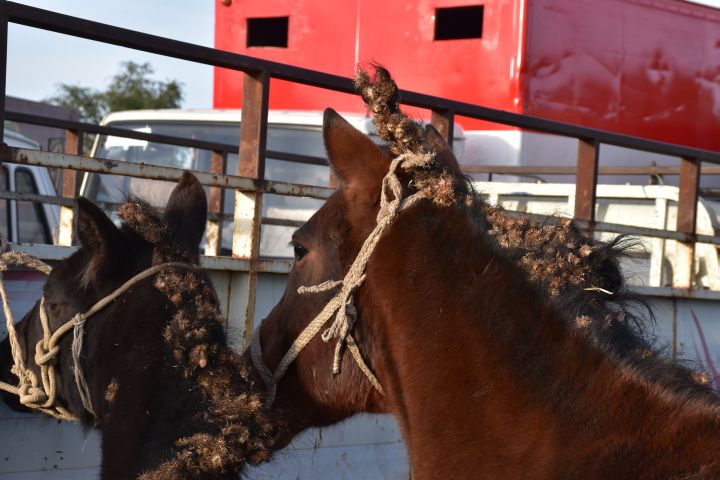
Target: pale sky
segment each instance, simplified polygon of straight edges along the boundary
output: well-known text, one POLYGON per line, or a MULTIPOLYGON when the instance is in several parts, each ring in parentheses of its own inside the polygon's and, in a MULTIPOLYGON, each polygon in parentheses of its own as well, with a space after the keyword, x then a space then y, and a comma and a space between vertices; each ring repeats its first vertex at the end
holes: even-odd
MULTIPOLYGON (((102 89, 119 69, 119 63, 123 61, 148 62, 155 68, 154 78, 159 80, 176 79, 184 84, 185 98, 183 106, 189 108, 208 108, 212 106, 212 68, 159 56, 11 24, 9 32, 7 91, 10 95, 39 101, 55 94, 57 83, 68 83, 102 89)), ((184 41, 209 47, 213 47, 214 13, 215 0, 19 0, 20 3, 100 22, 184 41)))

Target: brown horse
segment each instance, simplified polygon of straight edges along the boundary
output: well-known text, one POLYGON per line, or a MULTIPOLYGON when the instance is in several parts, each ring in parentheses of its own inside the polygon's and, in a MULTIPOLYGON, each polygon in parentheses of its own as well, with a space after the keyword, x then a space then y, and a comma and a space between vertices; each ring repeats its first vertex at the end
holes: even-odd
MULTIPOLYGON (((217 299, 208 277, 196 267, 207 214, 205 193, 195 177, 186 173, 173 191, 163 214, 135 199, 119 209, 124 223, 119 229, 100 209, 85 199, 78 199, 78 233, 82 248, 54 267, 44 287, 44 303, 52 332, 118 288, 130 278, 153 267, 173 262, 132 285, 110 304, 86 320, 80 365, 88 383, 89 403, 83 401, 72 369, 72 333, 62 338, 54 362, 57 374, 57 403, 88 428, 97 427, 102 431, 101 479, 143 479, 154 480, 235 478, 247 460, 255 464, 267 457, 273 423, 265 416, 259 396, 253 392, 246 365, 227 346, 217 299)), ((16 326, 25 362, 37 377, 41 374, 33 359, 36 343, 43 337, 38 304, 16 326)), ((12 360, 7 339, 0 346, 0 379, 9 383, 17 381, 10 373, 12 360)), ((22 408, 15 397, 7 397, 6 402, 18 409, 22 408)))
MULTIPOLYGON (((273 408, 283 416, 290 431, 280 445, 307 427, 331 424, 359 412, 391 412, 397 417, 406 441, 414 478, 720 478, 720 403, 709 389, 693 386, 688 370, 654 355, 621 355, 584 333, 578 306, 564 311, 532 281, 520 262, 501 248, 491 230, 487 207, 473 194, 447 147, 432 130, 418 152, 392 163, 398 174, 390 173, 391 160, 375 144, 329 109, 325 114, 324 135, 331 163, 341 182, 338 190, 293 238, 296 259, 284 296, 257 332, 258 369, 271 389, 277 388, 273 408), (339 366, 334 358, 335 345, 327 345, 317 336, 308 337, 306 329, 314 320, 330 301, 342 312, 336 317, 325 315, 335 327, 323 333, 323 340, 340 342, 339 366), (393 215, 387 212, 399 197, 413 200, 393 215), (382 389, 372 387, 375 377, 382 389)), ((581 282, 576 288, 565 287, 580 302, 581 282)))

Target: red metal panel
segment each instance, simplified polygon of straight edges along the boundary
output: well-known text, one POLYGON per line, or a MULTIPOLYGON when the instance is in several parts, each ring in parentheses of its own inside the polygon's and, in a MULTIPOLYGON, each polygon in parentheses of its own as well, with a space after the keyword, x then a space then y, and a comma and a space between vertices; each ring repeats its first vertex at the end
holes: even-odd
MULTIPOLYGON (((235 2, 228 8, 216 1, 216 20, 215 43, 216 48, 321 71, 351 76, 355 67, 355 50, 357 1, 335 2, 332 6, 321 0, 244 0, 235 2), (289 16, 288 48, 268 47, 246 47, 247 18, 289 16)), ((320 110, 332 105, 337 109, 348 110, 352 104, 357 110, 357 99, 350 96, 272 79, 271 84, 270 109, 301 109, 320 110)), ((242 73, 215 68, 214 103, 215 108, 237 108, 241 106, 242 96, 242 73)))
MULTIPOLYGON (((287 0, 242 0, 228 8, 217 4, 216 23, 216 47, 227 50, 346 76, 352 76, 357 62, 377 61, 387 66, 403 88, 513 111, 519 111, 519 71, 526 0, 426 0, 416 1, 358 0, 334 3, 331 9, 324 0, 291 1, 287 0), (484 5, 484 38, 440 41, 433 40, 435 8, 464 6, 484 5), (288 48, 246 48, 245 43, 247 18, 289 15, 288 48)), ((365 111, 360 101, 350 96, 272 80, 270 107, 277 108, 318 110, 330 106, 343 111, 365 111)), ((241 101, 241 75, 218 69, 215 73, 215 107, 238 107, 241 101)), ((488 128, 481 122, 463 121, 464 128, 488 128)))
MULTIPOLYGON (((403 88, 502 109, 640 136, 705 148, 720 150, 720 27, 719 10, 679 0, 351 0, 334 3, 331 9, 324 0, 241 0, 226 8, 217 3, 216 47, 346 76, 353 75, 356 61, 377 60, 388 67, 403 88), (435 8, 484 5, 484 38, 443 41, 433 41, 435 8), (289 15, 289 48, 246 48, 246 18, 289 15)), ((346 111, 364 111, 355 97, 273 80, 270 108, 321 109, 330 106, 346 111)), ((215 107, 238 107, 241 101, 241 75, 218 69, 215 74, 215 107)), ((502 128, 464 119, 459 119, 466 129, 502 128)))
POLYGON ((711 149, 720 149, 720 42, 720 12, 714 9, 675 0, 529 0, 526 57, 523 70, 523 111, 528 114, 660 140, 711 149))

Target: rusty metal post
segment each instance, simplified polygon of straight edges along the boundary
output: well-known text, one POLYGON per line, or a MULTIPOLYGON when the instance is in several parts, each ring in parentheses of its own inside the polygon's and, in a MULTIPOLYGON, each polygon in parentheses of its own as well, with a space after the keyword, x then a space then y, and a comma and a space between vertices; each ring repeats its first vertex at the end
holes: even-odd
MULTIPOLYGON (((265 173, 265 160, 269 89, 269 76, 264 72, 254 74, 245 73, 243 84, 243 98, 238 167, 238 175, 263 180, 265 173)), ((244 322, 244 335, 245 345, 249 344, 254 328, 255 298, 258 276, 257 267, 260 251, 260 242, 263 195, 263 191, 247 192, 236 191, 235 196, 234 225, 233 232, 232 253, 234 257, 246 258, 250 260, 250 267, 247 278, 247 298, 244 322)))
MULTIPOLYGON (((224 216, 224 189, 217 187, 209 187, 208 212, 212 214, 217 215, 217 219, 209 217, 207 223, 207 239, 206 243, 205 254, 211 256, 217 256, 220 252, 222 240, 222 232, 224 216)), ((218 151, 212 151, 211 164, 211 173, 225 174, 227 153, 218 151)))
POLYGON ((697 159, 682 158, 680 167, 679 194, 676 230, 687 234, 691 237, 690 242, 677 242, 677 267, 673 277, 673 288, 691 289, 693 282, 695 244, 694 239, 696 225, 698 196, 700 173, 700 163, 697 159))
POLYGON ((576 184, 575 197, 574 218, 587 222, 591 229, 595 221, 596 192, 598 171, 599 146, 597 141, 593 140, 579 139, 578 144, 576 184))
POLYGON ((431 123, 436 130, 441 134, 451 148, 452 148, 454 135, 454 111, 450 110, 432 110, 431 115, 431 123))
MULTIPOLYGON (((62 246, 70 246, 73 244, 74 230, 74 211, 72 207, 64 206, 60 206, 60 219, 58 237, 58 244, 62 246)), ((82 132, 71 130, 66 130, 64 153, 71 155, 81 155, 83 150, 83 138, 82 132)), ((77 178, 77 171, 70 169, 63 169, 62 174, 62 188, 61 195, 65 198, 75 198, 76 194, 77 178)))

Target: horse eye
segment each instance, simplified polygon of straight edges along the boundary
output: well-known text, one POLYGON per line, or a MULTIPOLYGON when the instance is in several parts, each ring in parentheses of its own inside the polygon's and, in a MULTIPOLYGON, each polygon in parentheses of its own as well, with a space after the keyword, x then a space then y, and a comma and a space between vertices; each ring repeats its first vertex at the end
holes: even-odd
POLYGON ((49 308, 50 315, 56 318, 59 317, 62 312, 62 304, 58 303, 54 303, 50 302, 48 306, 49 308))
POLYGON ((306 248, 298 243, 293 243, 294 253, 295 260, 298 261, 300 260, 308 253, 306 248))

